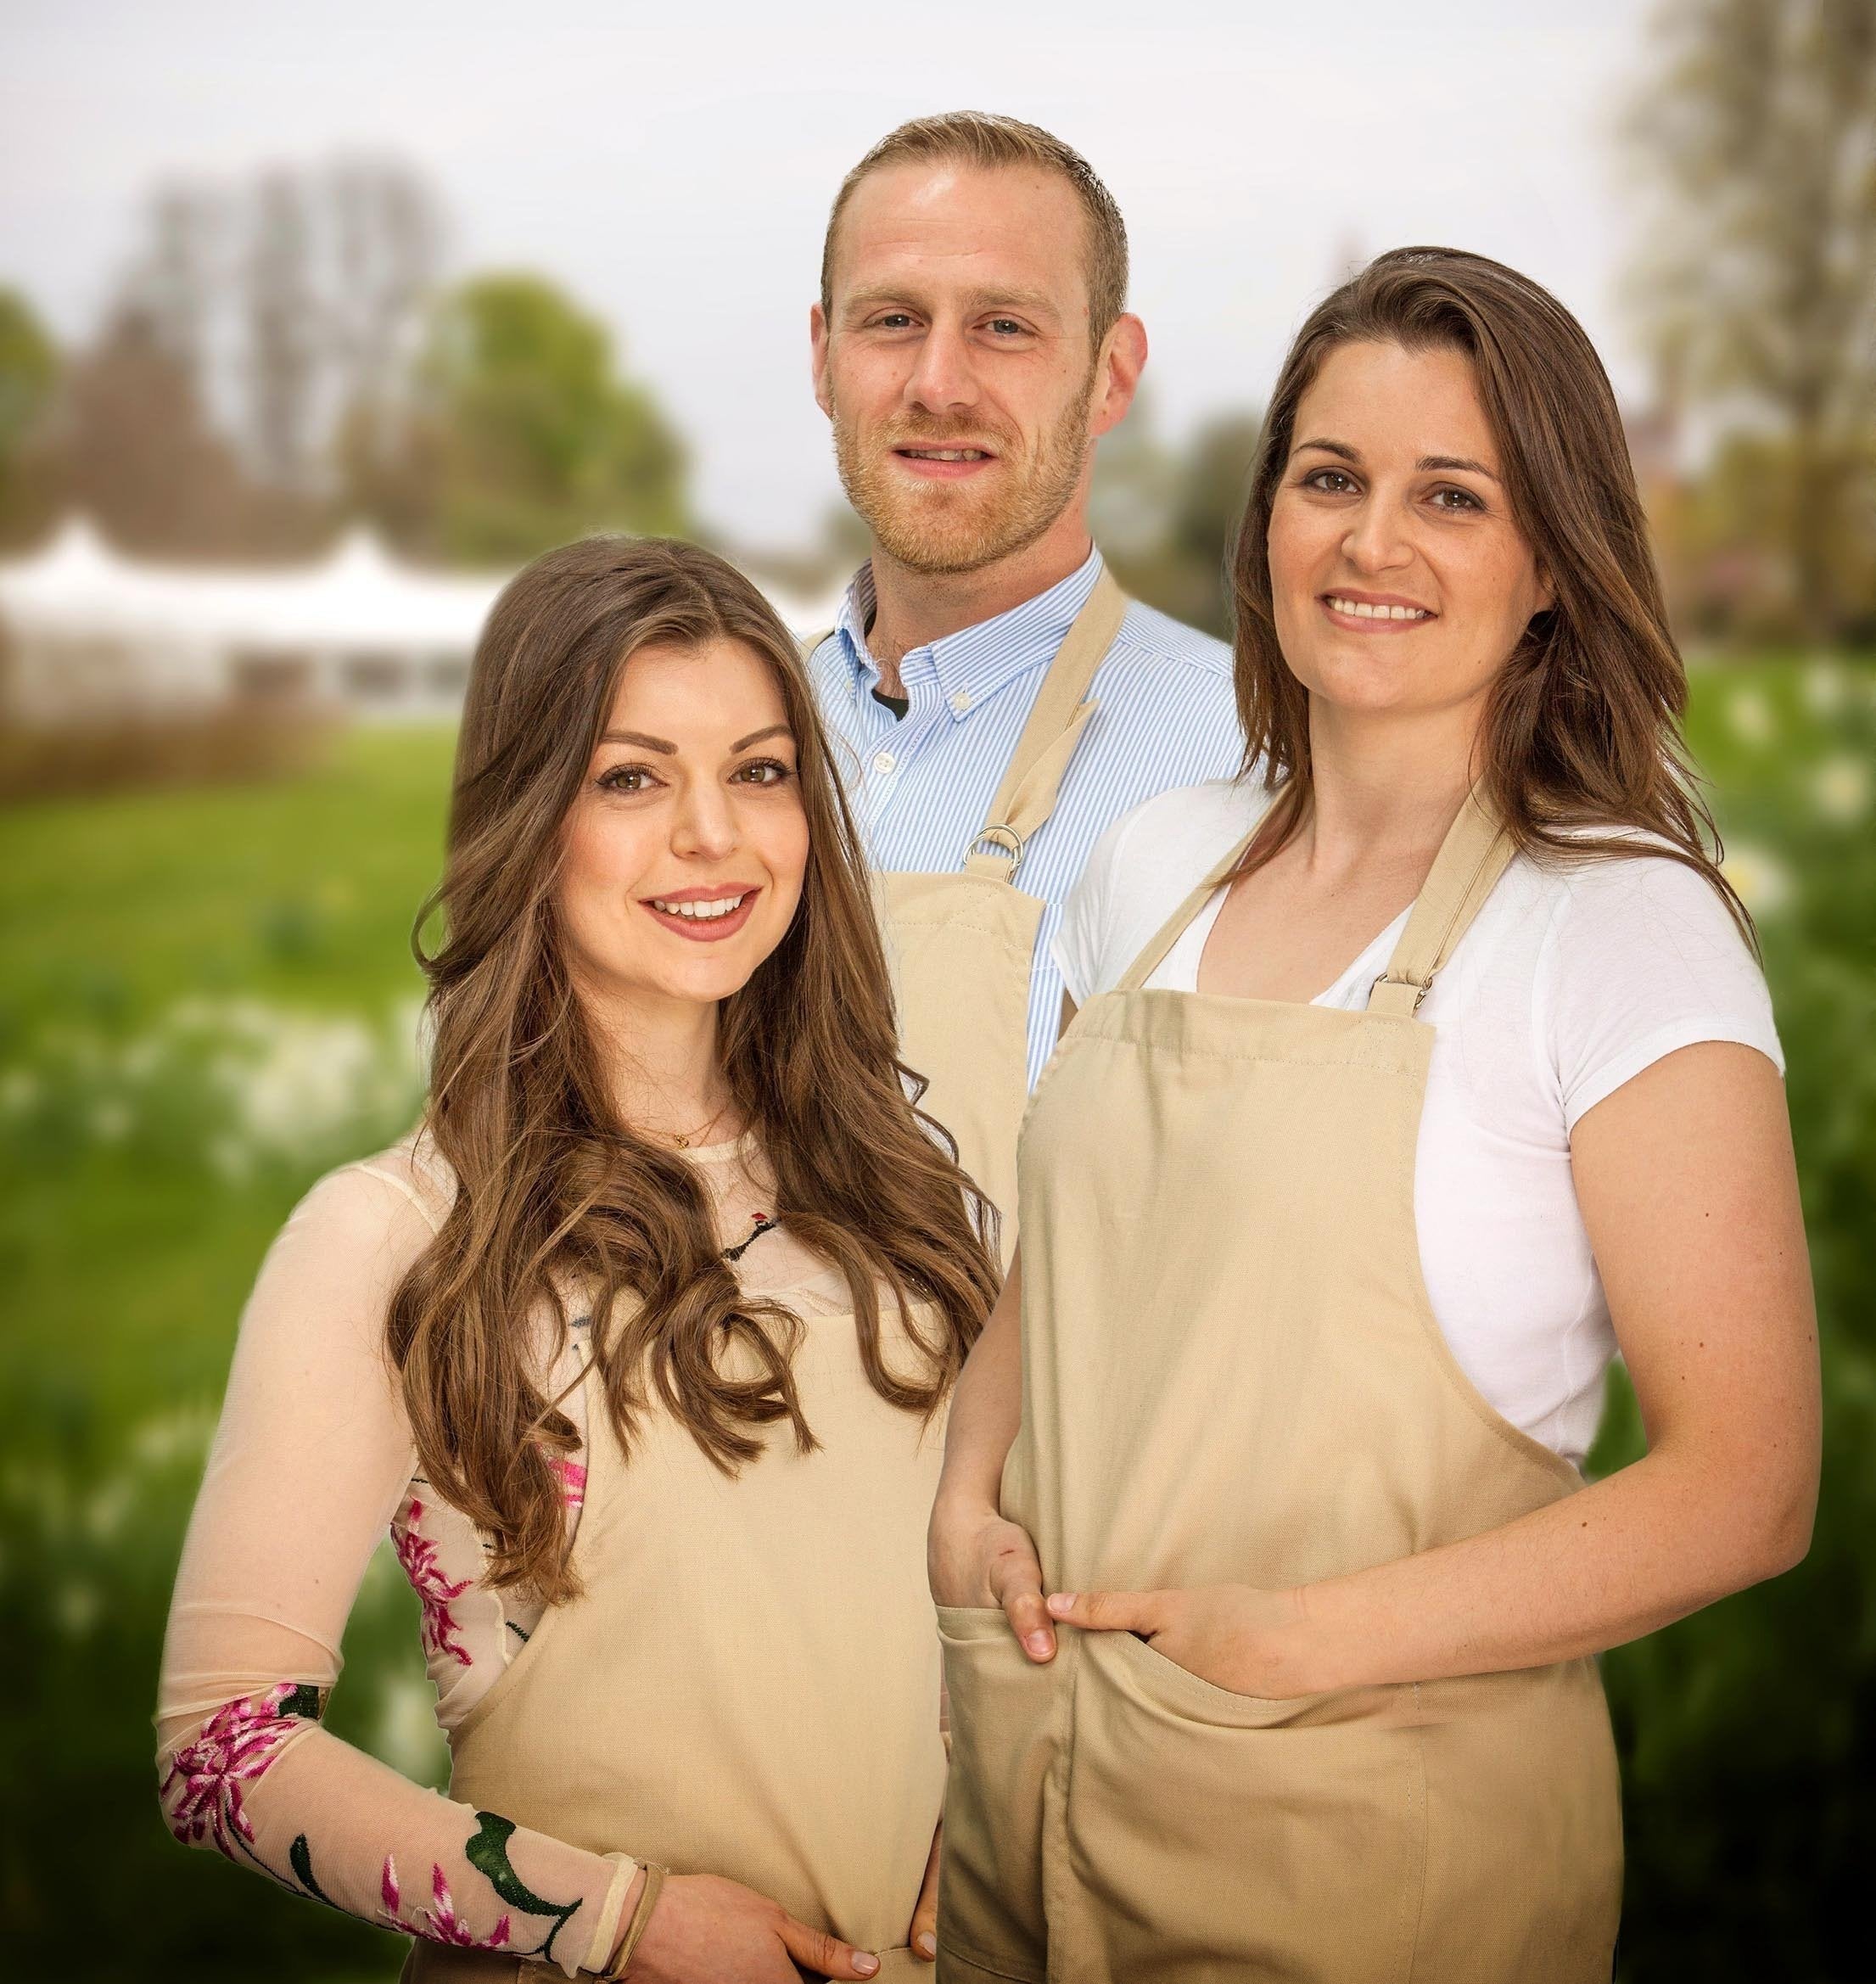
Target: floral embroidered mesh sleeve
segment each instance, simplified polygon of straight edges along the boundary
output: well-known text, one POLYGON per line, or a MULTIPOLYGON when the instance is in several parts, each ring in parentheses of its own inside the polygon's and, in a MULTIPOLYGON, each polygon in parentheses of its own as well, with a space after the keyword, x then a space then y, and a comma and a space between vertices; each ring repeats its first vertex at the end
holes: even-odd
MULTIPOLYGON (((431 1236, 434 1216, 406 1152, 333 1174, 303 1201, 272 1248, 244 1317, 221 1419, 184 1550, 167 1634, 157 1715, 160 1799, 175 1835, 260 1869, 285 1886, 384 1926, 447 1944, 537 1956, 570 1974, 605 1965, 636 1864, 578 1849, 423 1789, 320 1728, 321 1710, 339 1668, 339 1642, 372 1550, 388 1533, 423 1606, 424 1645, 445 1728, 452 1725, 524 1643, 539 1610, 482 1584, 482 1543, 467 1521, 440 1504, 417 1473, 408 1427, 381 1347, 385 1305, 400 1277, 431 1236)), ((569 1522, 578 1519, 580 1467, 567 1466, 569 1522)), ((584 1359, 578 1331, 563 1356, 584 1359)))

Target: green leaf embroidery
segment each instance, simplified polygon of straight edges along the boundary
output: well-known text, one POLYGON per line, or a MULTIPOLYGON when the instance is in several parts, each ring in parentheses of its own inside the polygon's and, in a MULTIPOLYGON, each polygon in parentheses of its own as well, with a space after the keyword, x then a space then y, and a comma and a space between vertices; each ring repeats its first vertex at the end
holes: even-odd
POLYGON ((580 1899, 559 1907, 535 1894, 515 1874, 508 1856, 507 1841, 517 1829, 513 1822, 492 1813, 477 1812, 479 1830, 464 1848, 466 1860, 487 1879, 499 1897, 510 1906, 529 1914, 556 1918, 555 1925, 537 1953, 543 1957, 551 1955, 554 1941, 563 1926, 582 1905, 580 1899))
POLYGON ((314 1877, 307 1835, 302 1832, 294 1839, 289 1849, 289 1861, 295 1876, 310 1895, 329 1906, 336 1906, 325 1894, 314 1877))

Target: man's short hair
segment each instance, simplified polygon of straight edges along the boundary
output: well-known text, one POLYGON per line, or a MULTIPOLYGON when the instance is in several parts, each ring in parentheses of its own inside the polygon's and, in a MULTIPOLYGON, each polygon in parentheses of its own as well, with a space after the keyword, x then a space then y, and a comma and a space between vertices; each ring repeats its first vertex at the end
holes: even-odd
POLYGON ((820 283, 823 312, 832 315, 832 272, 834 241, 843 211, 860 182, 878 168, 905 162, 954 163, 983 168, 1032 166, 1067 179, 1082 205, 1087 221, 1087 275, 1091 339, 1097 346, 1124 308, 1128 274, 1128 242, 1123 217, 1111 193, 1084 159, 1067 143, 1038 126, 1007 116, 961 110, 910 120, 881 139, 845 177, 833 202, 824 240, 820 283))

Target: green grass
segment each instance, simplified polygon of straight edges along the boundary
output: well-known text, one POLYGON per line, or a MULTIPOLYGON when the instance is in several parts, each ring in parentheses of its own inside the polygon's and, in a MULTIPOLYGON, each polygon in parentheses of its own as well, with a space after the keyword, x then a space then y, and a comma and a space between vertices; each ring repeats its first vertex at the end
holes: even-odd
POLYGON ((0 1053, 55 1023, 81 1019, 104 1028, 129 1028, 182 995, 248 994, 321 1010, 373 1009, 420 986, 407 941, 413 913, 439 874, 453 731, 389 729, 352 731, 337 740, 328 763, 312 774, 276 784, 37 802, 0 811, 0 926, 8 935, 0 968, 0 1053))

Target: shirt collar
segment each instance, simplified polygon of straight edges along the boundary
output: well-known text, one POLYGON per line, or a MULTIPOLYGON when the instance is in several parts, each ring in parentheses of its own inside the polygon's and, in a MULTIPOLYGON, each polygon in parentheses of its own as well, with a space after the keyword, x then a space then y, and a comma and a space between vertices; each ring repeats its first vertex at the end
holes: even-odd
MULTIPOLYGON (((932 678, 954 720, 961 718, 1016 676, 1047 664, 1092 592, 1104 567, 1099 548, 1092 548, 1084 563, 1052 586, 1000 614, 909 652, 901 660, 901 676, 916 702, 921 680, 932 678)), ((836 632, 859 694, 876 688, 881 675, 866 647, 865 632, 876 601, 870 561, 860 568, 848 589, 837 618, 836 632)))

